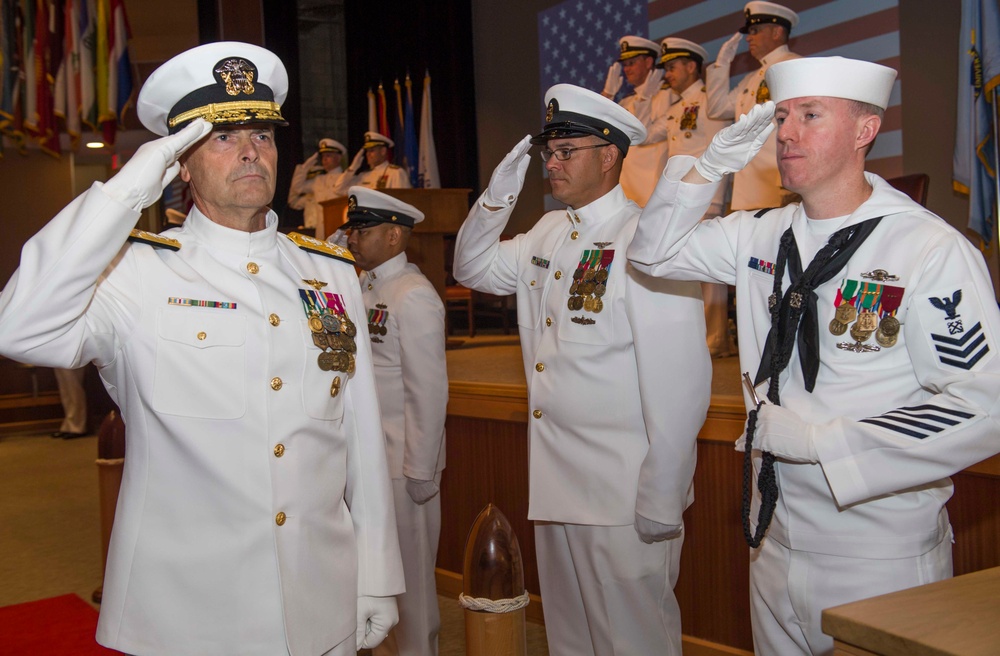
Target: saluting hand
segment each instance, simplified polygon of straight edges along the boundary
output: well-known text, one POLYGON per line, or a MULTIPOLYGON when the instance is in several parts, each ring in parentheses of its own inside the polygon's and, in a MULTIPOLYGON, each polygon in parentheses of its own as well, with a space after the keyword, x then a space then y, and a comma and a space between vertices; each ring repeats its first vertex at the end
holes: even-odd
POLYGON ((623 85, 623 74, 620 62, 614 62, 609 68, 602 94, 609 99, 613 99, 623 85))
POLYGON ((504 158, 494 171, 491 177, 488 188, 484 194, 483 201, 484 205, 491 208, 507 208, 514 204, 523 185, 528 165, 530 160, 528 152, 531 146, 531 135, 526 135, 504 158))
POLYGON ((714 65, 718 67, 726 67, 730 65, 734 59, 740 43, 743 39, 743 35, 737 31, 733 36, 728 39, 720 48, 719 52, 714 65))
POLYGON ((120 171, 104 184, 103 189, 107 195, 138 211, 150 206, 159 199, 164 189, 176 176, 180 169, 178 158, 189 148, 200 140, 212 130, 212 124, 200 118, 194 121, 175 134, 160 138, 142 145, 120 171))
POLYGON ((697 159, 694 166, 705 179, 712 182, 720 181, 724 175, 742 170, 759 151, 774 128, 773 119, 775 107, 772 101, 755 106, 732 125, 718 132, 712 140, 705 152, 697 159))

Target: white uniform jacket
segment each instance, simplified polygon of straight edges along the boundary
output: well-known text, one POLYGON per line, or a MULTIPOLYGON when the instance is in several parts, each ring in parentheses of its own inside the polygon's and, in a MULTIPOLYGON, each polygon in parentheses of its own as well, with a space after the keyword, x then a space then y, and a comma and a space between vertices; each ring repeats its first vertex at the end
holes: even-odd
POLYGON ((650 97, 643 96, 637 88, 635 93, 619 100, 619 104, 641 121, 647 130, 647 139, 641 144, 630 146, 628 154, 623 163, 620 183, 626 196, 641 206, 645 204, 656 184, 666 160, 665 154, 667 149, 666 134, 661 130, 657 130, 653 127, 665 121, 666 112, 675 96, 670 90, 658 90, 650 97), (655 101, 662 96, 666 101, 655 101))
MULTIPOLYGON (((747 113, 753 106, 770 98, 765 81, 765 72, 775 63, 801 57, 782 45, 760 60, 760 67, 744 76, 734 89, 730 90, 730 66, 709 65, 705 68, 708 105, 708 114, 711 118, 734 120, 747 113)), ((776 136, 772 133, 758 153, 745 169, 733 175, 731 210, 741 210, 780 206, 790 193, 782 188, 776 160, 776 136)))
MULTIPOLYGON (((984 260, 963 235, 873 174, 865 175, 875 191, 842 225, 881 216, 885 217, 837 276, 817 288, 821 362, 813 393, 805 391, 797 346, 780 380, 780 403, 816 427, 817 465, 776 462, 780 494, 769 536, 791 549, 862 558, 899 558, 925 554, 945 537, 949 528, 945 504, 953 492, 949 476, 1000 451, 1000 359, 1000 316, 984 260), (901 327, 896 345, 858 353, 838 347, 839 343, 854 344, 848 333, 838 337, 829 330, 837 305, 850 296, 876 312, 894 308, 901 327)), ((770 326, 768 299, 773 287, 773 267, 782 233, 791 225, 801 245, 809 228, 800 203, 769 211, 759 219, 750 211, 698 223, 713 193, 713 185, 692 185, 678 182, 693 164, 693 157, 672 158, 640 222, 627 256, 636 267, 653 275, 736 285, 741 369, 755 375, 770 326)), ((813 253, 803 253, 802 266, 807 267, 813 253)), ((787 273, 781 289, 790 285, 787 273)), ((865 344, 878 347, 873 337, 865 344)))
MULTIPOLYGON (((703 84, 696 82, 683 91, 679 96, 662 90, 654 99, 654 113, 663 115, 655 124, 647 139, 662 139, 665 146, 661 160, 657 166, 657 181, 670 158, 675 155, 685 155, 700 156, 707 148, 715 134, 733 122, 729 120, 716 120, 709 117, 706 88, 703 84), (677 100, 670 104, 672 98, 677 100), (663 108, 658 110, 657 104, 663 108)), ((724 197, 728 182, 728 177, 718 187, 710 209, 710 215, 717 216, 723 212, 724 197)))
POLYGON ((367 321, 386 440, 390 475, 395 479, 407 477, 419 480, 432 480, 445 467, 445 425, 448 397, 448 383, 445 353, 445 309, 440 297, 432 285, 414 264, 409 263, 405 253, 401 253, 372 270, 361 274, 362 293, 367 312, 367 321))
POLYGON ((6 356, 42 366, 78 367, 93 360, 126 422, 127 454, 108 559, 97 638, 101 644, 132 654, 316 655, 355 633, 357 595, 392 596, 402 591, 403 579, 368 340, 358 338, 356 371, 333 396, 334 371, 321 371, 299 290, 312 290, 305 280, 325 281, 324 291, 338 295, 352 321, 363 330, 364 305, 350 264, 303 250, 277 231, 277 215, 268 214, 266 229, 251 233, 223 228, 192 208, 183 226, 166 234, 182 245, 178 251, 125 242, 139 214, 107 196, 97 182, 24 245, 20 265, 0 297, 0 351, 6 356))
POLYGON ((324 225, 324 211, 321 202, 340 196, 336 184, 343 171, 340 166, 309 178, 305 164, 300 164, 295 167, 288 196, 288 205, 294 209, 303 211, 305 227, 318 228, 324 225))
POLYGON ((400 188, 411 188, 408 171, 401 167, 390 163, 387 161, 371 169, 359 174, 349 168, 338 176, 335 187, 335 196, 346 196, 351 186, 362 186, 378 190, 400 188))
POLYGON ((519 331, 528 389, 530 452, 529 519, 606 526, 632 525, 635 512, 664 524, 681 524, 683 510, 691 503, 696 439, 707 412, 710 393, 710 361, 707 351, 700 291, 696 285, 656 280, 635 272, 622 257, 634 231, 639 208, 626 198, 620 186, 583 208, 547 212, 530 231, 505 241, 498 240, 513 208, 489 212, 478 199, 458 234, 454 264, 456 280, 470 288, 499 295, 516 294, 519 331), (580 266, 608 271, 601 312, 568 309, 575 272, 580 266))

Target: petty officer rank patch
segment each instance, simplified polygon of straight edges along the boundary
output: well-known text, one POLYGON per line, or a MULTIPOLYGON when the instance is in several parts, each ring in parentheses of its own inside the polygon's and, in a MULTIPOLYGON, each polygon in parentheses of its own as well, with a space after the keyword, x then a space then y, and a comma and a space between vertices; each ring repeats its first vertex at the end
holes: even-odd
POLYGON ((774 275, 774 263, 763 259, 751 256, 748 263, 748 268, 765 273, 769 275, 774 275))
POLYGON ((837 348, 857 352, 871 352, 896 346, 902 325, 896 316, 901 305, 906 290, 902 287, 873 282, 845 279, 836 293, 833 304, 835 314, 828 326, 829 332, 838 338, 848 333, 851 341, 838 343, 837 348), (866 343, 874 335, 877 345, 866 343))
POLYGON ((549 260, 538 256, 532 256, 531 260, 531 264, 548 270, 550 264, 549 260))
POLYGON ((378 336, 385 336, 387 332, 386 324, 389 317, 388 311, 383 309, 368 309, 368 329, 372 343, 383 343, 383 340, 378 336))
POLYGON ((928 329, 927 337, 941 364, 945 366, 966 370, 972 370, 981 362, 989 359, 991 351, 990 344, 992 337, 981 322, 981 307, 977 295, 973 292, 959 288, 932 294, 918 304, 922 323, 928 329))
POLYGON ((925 404, 917 406, 898 408, 879 416, 860 420, 861 422, 880 427, 908 437, 922 440, 928 437, 933 437, 974 418, 975 414, 931 404, 925 404))
MULTIPOLYGON (((603 310, 604 305, 602 297, 605 295, 611 267, 615 253, 614 249, 601 249, 583 250, 578 266, 573 275, 573 282, 570 287, 567 307, 572 311, 583 311, 598 314, 603 310)), ((571 317, 572 322, 584 325, 591 325, 595 323, 595 319, 584 316, 571 317)))

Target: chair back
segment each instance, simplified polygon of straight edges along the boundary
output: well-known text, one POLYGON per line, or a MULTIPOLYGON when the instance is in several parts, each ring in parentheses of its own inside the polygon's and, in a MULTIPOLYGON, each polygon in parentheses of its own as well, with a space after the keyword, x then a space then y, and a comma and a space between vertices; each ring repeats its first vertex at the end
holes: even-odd
POLYGON ((896 189, 906 194, 913 200, 926 208, 926 204, 929 182, 929 174, 917 173, 888 179, 887 182, 896 189))

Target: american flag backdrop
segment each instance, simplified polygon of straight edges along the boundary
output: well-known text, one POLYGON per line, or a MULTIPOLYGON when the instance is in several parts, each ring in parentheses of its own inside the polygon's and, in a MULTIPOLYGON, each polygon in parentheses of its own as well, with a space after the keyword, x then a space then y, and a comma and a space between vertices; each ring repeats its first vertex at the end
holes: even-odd
MULTIPOLYGON (((597 91, 602 90, 609 65, 617 58, 617 40, 628 33, 658 41, 667 36, 682 37, 703 45, 713 61, 720 47, 744 22, 742 10, 745 3, 738 0, 567 0, 538 13, 539 65, 542 97, 550 85, 563 82, 572 83, 597 91)), ((800 19, 789 44, 791 50, 804 56, 841 56, 877 62, 900 70, 898 0, 785 0, 782 4, 797 12, 800 19)), ((897 77, 879 136, 868 158, 868 169, 885 177, 902 175, 902 124, 900 106, 900 81, 897 77)), ((748 52, 744 41, 732 66, 732 85, 759 65, 748 52)))

